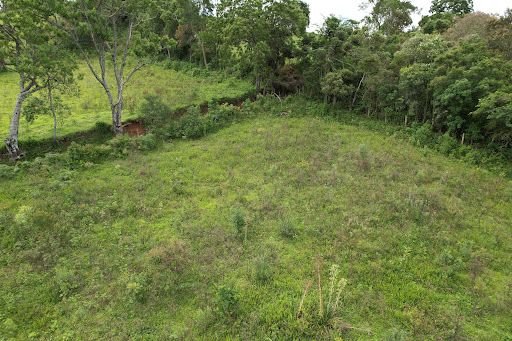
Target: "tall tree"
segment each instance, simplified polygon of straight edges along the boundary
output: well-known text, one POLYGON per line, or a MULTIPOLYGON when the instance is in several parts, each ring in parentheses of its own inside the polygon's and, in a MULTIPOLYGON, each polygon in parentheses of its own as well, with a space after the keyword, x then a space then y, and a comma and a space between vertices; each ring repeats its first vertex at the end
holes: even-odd
POLYGON ((148 23, 156 17, 156 2, 152 0, 104 0, 100 1, 92 0, 63 1, 55 0, 22 0, 32 4, 33 8, 49 23, 67 34, 84 57, 91 72, 104 89, 109 101, 112 115, 113 129, 116 136, 123 135, 122 122, 123 92, 126 84, 136 72, 151 62, 153 54, 157 46, 161 46, 159 38, 152 32, 146 29, 148 23), (81 39, 85 33, 90 36, 95 57, 98 62, 98 67, 91 60, 91 54, 87 47, 87 42, 81 39), (134 55, 136 59, 135 66, 128 68, 128 59, 130 55, 134 55), (114 85, 110 82, 109 76, 112 72, 115 79, 114 85), (111 69, 107 62, 108 58, 112 61, 111 69))
POLYGON ((430 13, 436 14, 436 13, 440 14, 445 13, 451 13, 457 15, 462 15, 473 12, 473 0, 433 0, 430 9, 430 13))
POLYGON ((239 1, 223 0, 217 9, 224 24, 220 36, 223 53, 222 58, 232 64, 236 64, 242 74, 249 75, 253 77, 257 86, 265 79, 268 86, 272 86, 274 77, 279 69, 284 66, 286 59, 291 57, 295 44, 293 37, 304 35, 308 20, 306 7, 298 0, 243 0, 239 1), (260 65, 266 65, 266 74, 261 74, 260 65), (251 61, 257 60, 257 65, 251 61))
POLYGON ((363 4, 363 8, 370 6, 372 6, 372 10, 370 16, 366 17, 365 21, 373 27, 388 36, 402 32, 404 28, 412 24, 412 20, 411 16, 417 9, 410 1, 394 0, 368 0, 368 2, 363 4))
POLYGON ((62 47, 62 40, 57 31, 48 26, 31 12, 24 2, 9 2, 9 7, 4 1, 0 17, 0 65, 4 68, 19 74, 19 90, 11 120, 9 135, 4 141, 11 160, 19 159, 21 155, 18 144, 19 121, 23 102, 26 96, 45 88, 50 84, 70 84, 73 80, 73 70, 77 67, 72 57, 68 51, 62 47))

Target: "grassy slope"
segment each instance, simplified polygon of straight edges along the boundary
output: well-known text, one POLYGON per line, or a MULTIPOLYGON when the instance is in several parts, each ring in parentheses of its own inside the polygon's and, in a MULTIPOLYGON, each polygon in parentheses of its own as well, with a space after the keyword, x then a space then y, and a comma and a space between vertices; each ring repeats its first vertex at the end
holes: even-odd
MULTIPOLYGON (((137 117, 136 106, 142 100, 144 95, 148 93, 161 95, 174 108, 190 105, 200 104, 216 97, 236 97, 250 89, 250 85, 233 79, 224 79, 222 75, 210 72, 208 77, 193 77, 187 74, 166 69, 158 65, 150 65, 135 74, 125 87, 123 121, 137 117)), ((84 61, 76 72, 84 77, 77 82, 80 90, 80 96, 73 95, 63 96, 63 102, 68 105, 71 111, 68 116, 59 118, 57 134, 62 136, 90 129, 99 121, 108 123, 112 122, 108 99, 102 87, 97 81, 89 70, 84 61)), ((7 136, 18 89, 19 77, 14 73, 8 73, 2 72, 0 78, 0 136, 7 136)), ((41 116, 32 124, 28 124, 23 117, 20 122, 19 136, 21 141, 31 138, 35 139, 48 138, 52 136, 53 128, 53 118, 49 116, 41 116)), ((110 84, 114 84, 113 79, 110 84)))
POLYGON ((436 155, 424 156, 422 151, 392 137, 359 128, 313 118, 259 117, 196 141, 183 140, 167 144, 159 151, 93 166, 85 171, 62 171, 54 175, 30 174, 17 181, 4 181, 0 187, 0 218, 2 241, 0 283, 0 335, 27 338, 31 332, 33 337, 65 339, 225 339, 322 339, 381 339, 394 333, 406 333, 413 339, 505 339, 512 336, 512 250, 511 246, 512 186, 511 181, 436 155), (342 307, 332 320, 323 323, 317 316, 318 292, 315 281, 304 301, 304 314, 299 320, 296 315, 306 281, 315 278, 315 258, 323 259, 323 300, 328 301, 328 266, 338 263, 348 284, 342 296, 342 307), (218 286, 232 283, 240 297, 231 317, 218 313, 218 286), (231 222, 234 207, 245 211, 248 233, 246 246, 231 222), (299 229, 295 238, 284 238, 278 231, 283 221, 293 221, 299 229), (342 329, 344 325, 373 330, 371 335, 352 329, 342 329))

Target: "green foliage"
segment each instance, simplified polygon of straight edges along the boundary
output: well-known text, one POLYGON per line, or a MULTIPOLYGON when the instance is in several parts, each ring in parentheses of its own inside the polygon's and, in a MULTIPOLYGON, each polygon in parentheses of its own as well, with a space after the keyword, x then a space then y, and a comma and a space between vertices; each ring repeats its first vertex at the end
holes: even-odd
POLYGON ((144 100, 141 104, 138 110, 139 110, 140 116, 144 121, 149 126, 151 130, 157 132, 161 132, 162 126, 172 113, 172 110, 168 104, 163 101, 161 96, 153 94, 147 94, 144 98, 144 100))
POLYGON ((487 122, 486 130, 491 134, 493 140, 500 144, 503 148, 507 148, 512 141, 512 93, 506 92, 500 90, 490 94, 485 97, 480 99, 476 110, 471 114, 487 122))
POLYGON ((427 147, 435 150, 439 142, 438 141, 438 135, 434 133, 431 129, 431 124, 426 123, 418 127, 414 132, 409 139, 411 143, 419 147, 427 147))
POLYGON ((79 288, 80 283, 79 279, 73 271, 68 268, 64 266, 56 266, 55 269, 55 277, 54 279, 58 289, 59 295, 62 298, 66 298, 70 296, 75 290, 79 288))
POLYGON ((239 235, 241 235, 245 232, 246 222, 245 214, 243 210, 238 208, 236 208, 235 210, 234 208, 231 218, 231 222, 234 229, 239 235))
POLYGON ((463 15, 469 13, 473 11, 473 0, 433 0, 430 9, 430 13, 444 13, 448 12, 457 15, 463 15))
POLYGON ((14 167, 8 165, 2 164, 0 164, 0 178, 4 179, 8 179, 13 177, 14 175, 14 167))
POLYGON ((292 239, 298 236, 299 230, 296 223, 291 219, 290 218, 286 218, 286 219, 281 220, 278 226, 278 232, 281 237, 289 239, 292 239))
POLYGON ((322 311, 322 319, 329 321, 333 319, 336 315, 341 305, 340 299, 343 292, 347 284, 347 280, 340 276, 340 268, 338 264, 334 264, 330 267, 329 274, 329 284, 326 299, 325 310, 322 311))
POLYGON ((75 168, 83 166, 87 163, 95 163, 109 156, 111 152, 111 148, 107 146, 83 145, 78 144, 73 142, 67 149, 67 163, 71 168, 75 168))
POLYGON ((253 260, 253 277, 255 281, 261 283, 265 283, 269 281, 273 275, 273 271, 271 267, 271 261, 269 257, 263 256, 259 256, 253 260))
POLYGON ((240 299, 240 295, 235 286, 233 282, 229 282, 226 284, 218 286, 216 294, 216 301, 218 310, 223 316, 231 318, 235 318, 239 308, 240 299))
POLYGON ((400 33, 406 27, 412 24, 411 14, 415 12, 417 8, 409 1, 393 0, 368 0, 366 6, 371 5, 372 9, 370 16, 366 17, 365 21, 388 36, 400 33))

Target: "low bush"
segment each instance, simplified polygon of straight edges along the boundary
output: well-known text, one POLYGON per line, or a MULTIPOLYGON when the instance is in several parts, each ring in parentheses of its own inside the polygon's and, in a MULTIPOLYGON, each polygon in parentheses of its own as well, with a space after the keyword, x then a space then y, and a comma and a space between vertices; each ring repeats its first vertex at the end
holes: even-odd
POLYGON ((291 221, 293 220, 287 218, 280 222, 278 226, 278 232, 280 236, 284 238, 291 239, 295 238, 298 234, 298 228, 294 221, 291 221))
POLYGON ((67 162, 68 166, 72 168, 76 168, 80 167, 89 162, 95 163, 107 157, 111 154, 111 147, 104 145, 95 146, 97 145, 82 145, 72 142, 67 151, 67 162))
POLYGON ((14 167, 8 165, 2 164, 0 164, 0 179, 9 179, 13 177, 14 177, 15 172, 14 171, 14 167))
POLYGON ((232 318, 236 316, 238 309, 240 299, 240 295, 232 282, 230 282, 224 285, 220 285, 217 290, 216 296, 217 306, 218 312, 222 315, 226 317, 232 318))

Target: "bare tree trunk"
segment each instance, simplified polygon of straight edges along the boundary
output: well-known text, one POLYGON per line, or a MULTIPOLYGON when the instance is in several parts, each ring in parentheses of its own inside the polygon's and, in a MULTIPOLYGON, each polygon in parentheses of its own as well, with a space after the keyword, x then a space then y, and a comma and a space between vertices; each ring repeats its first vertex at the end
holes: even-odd
POLYGON ((365 77, 365 73, 364 73, 355 92, 354 95, 352 103, 350 110, 352 110, 355 103, 357 94, 363 82, 365 77))
POLYGON ((22 103, 24 98, 23 89, 20 89, 20 91, 16 101, 15 107, 11 121, 9 137, 4 140, 8 152, 10 157, 10 162, 20 158, 20 153, 18 145, 18 141, 19 119, 20 119, 22 103))
POLYGON ((123 95, 122 93, 123 91, 122 84, 121 86, 118 90, 118 101, 116 107, 114 108, 115 112, 115 117, 113 121, 114 125, 113 124, 113 129, 116 136, 122 136, 123 134, 122 121, 121 119, 123 95))
POLYGON ((198 38, 198 40, 199 40, 202 51, 203 59, 206 70, 208 70, 208 66, 206 56, 203 40, 202 40, 198 38))
POLYGON ((258 95, 260 93, 261 89, 261 77, 258 76, 256 80, 256 95, 258 95))

